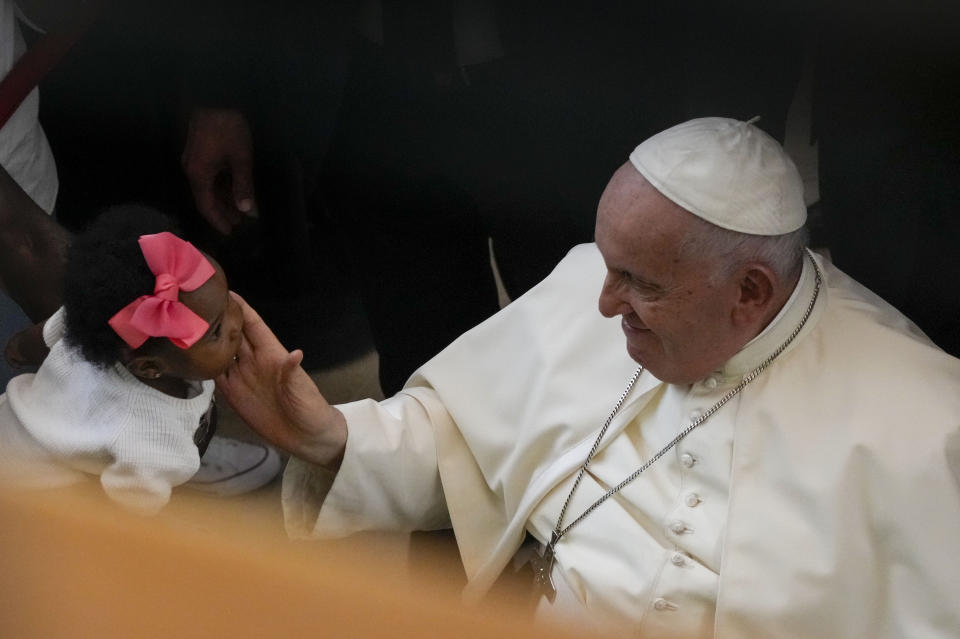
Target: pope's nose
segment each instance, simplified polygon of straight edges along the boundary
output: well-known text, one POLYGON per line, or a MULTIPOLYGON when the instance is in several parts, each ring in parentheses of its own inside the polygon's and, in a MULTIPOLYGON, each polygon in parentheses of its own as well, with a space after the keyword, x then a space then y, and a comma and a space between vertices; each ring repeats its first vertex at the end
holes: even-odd
POLYGON ((600 313, 605 317, 611 318, 632 312, 632 308, 617 293, 609 275, 605 280, 598 299, 598 308, 600 313))

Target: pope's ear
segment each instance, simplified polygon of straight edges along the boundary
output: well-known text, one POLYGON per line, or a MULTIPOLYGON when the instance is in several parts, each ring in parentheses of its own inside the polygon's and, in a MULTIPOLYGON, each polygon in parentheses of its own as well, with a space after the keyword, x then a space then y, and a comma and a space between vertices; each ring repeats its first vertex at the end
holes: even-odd
POLYGON ((739 292, 739 298, 735 307, 733 319, 736 323, 746 325, 756 322, 768 314, 775 299, 779 283, 779 279, 774 271, 767 265, 760 263, 749 263, 741 270, 738 278, 739 292))

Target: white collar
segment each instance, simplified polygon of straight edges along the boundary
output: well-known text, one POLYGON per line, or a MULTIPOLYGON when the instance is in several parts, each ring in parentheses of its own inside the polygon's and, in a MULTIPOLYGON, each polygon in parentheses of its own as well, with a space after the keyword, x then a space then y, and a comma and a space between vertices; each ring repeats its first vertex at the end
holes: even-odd
MULTIPOLYGON (((762 332, 744 346, 719 369, 702 381, 709 388, 718 385, 708 381, 711 377, 719 384, 739 383, 742 377, 757 367, 777 349, 800 323, 816 288, 816 271, 813 263, 814 257, 812 253, 808 252, 809 259, 804 259, 800 276, 791 295, 778 313, 762 332)), ((822 283, 815 310, 822 308, 826 295, 826 286, 822 283)), ((802 333, 804 333, 815 323, 812 315, 802 333)), ((786 350, 790 350, 799 340, 799 335, 786 350)))

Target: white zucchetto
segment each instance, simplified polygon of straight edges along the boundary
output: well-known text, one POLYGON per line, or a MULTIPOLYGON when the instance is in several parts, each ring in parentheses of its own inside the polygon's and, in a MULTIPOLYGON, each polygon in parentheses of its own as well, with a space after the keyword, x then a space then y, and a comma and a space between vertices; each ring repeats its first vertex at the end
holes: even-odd
POLYGON ((794 164, 776 140, 750 123, 726 118, 712 117, 691 120, 663 131, 642 142, 630 155, 630 161, 646 180, 668 199, 701 218, 725 229, 756 235, 780 235, 800 229, 806 220, 802 181, 794 164))

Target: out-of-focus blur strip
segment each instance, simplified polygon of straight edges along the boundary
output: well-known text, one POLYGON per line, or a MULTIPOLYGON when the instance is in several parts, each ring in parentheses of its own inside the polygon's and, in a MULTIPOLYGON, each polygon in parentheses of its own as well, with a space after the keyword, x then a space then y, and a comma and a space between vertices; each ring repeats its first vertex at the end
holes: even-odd
POLYGON ((64 492, 17 494, 0 493, 0 637, 13 639, 106 638, 154 638, 373 637, 560 638, 565 634, 557 629, 533 628, 527 614, 500 601, 481 608, 466 608, 459 602, 457 566, 436 566, 437 571, 409 568, 388 560, 376 538, 334 542, 290 542, 280 532, 275 503, 262 516, 247 512, 238 520, 235 503, 181 496, 157 518, 140 518, 124 513, 104 498, 96 481, 64 492))

